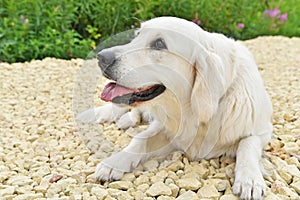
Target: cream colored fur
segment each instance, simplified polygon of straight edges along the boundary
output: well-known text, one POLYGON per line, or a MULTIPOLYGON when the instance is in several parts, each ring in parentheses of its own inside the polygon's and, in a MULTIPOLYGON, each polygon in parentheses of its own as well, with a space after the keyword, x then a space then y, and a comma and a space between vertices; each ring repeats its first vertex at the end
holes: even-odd
POLYGON ((272 110, 271 103, 254 60, 250 52, 241 44, 220 34, 206 32, 196 25, 185 20, 171 17, 160 17, 143 23, 138 31, 135 40, 125 45, 111 48, 103 51, 114 51, 118 56, 120 63, 117 69, 119 76, 117 83, 130 88, 138 88, 154 84, 163 84, 167 89, 163 94, 149 101, 136 104, 132 108, 109 104, 79 114, 78 119, 88 122, 93 121, 101 122, 108 121, 117 121, 117 125, 121 128, 127 128, 135 125, 142 119, 149 122, 149 128, 135 136, 127 147, 120 152, 102 161, 97 167, 95 177, 102 180, 120 179, 124 172, 130 172, 140 163, 153 156, 165 156, 171 152, 178 150, 184 152, 186 156, 193 160, 208 159, 223 155, 236 156, 235 182, 232 191, 243 199, 261 199, 266 189, 259 163, 263 147, 271 139, 272 127, 270 120, 272 110), (150 42, 159 37, 164 39, 168 49, 161 51, 152 50, 148 48, 150 42))

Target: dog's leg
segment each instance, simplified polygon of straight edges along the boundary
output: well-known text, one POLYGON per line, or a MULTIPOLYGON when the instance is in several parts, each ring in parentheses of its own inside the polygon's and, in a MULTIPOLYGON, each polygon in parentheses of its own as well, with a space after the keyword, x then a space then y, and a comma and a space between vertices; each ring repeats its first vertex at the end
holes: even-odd
POLYGON ((129 108, 128 106, 121 106, 123 107, 110 103, 106 104, 106 105, 95 108, 90 109, 78 114, 76 117, 76 121, 77 120, 88 123, 95 123, 110 122, 115 121, 121 117, 124 113, 128 112, 129 108))
POLYGON ((156 155, 164 156, 173 151, 174 147, 170 144, 164 132, 164 127, 162 123, 157 121, 153 121, 148 128, 148 129, 140 133, 134 137, 128 146, 121 151, 104 160, 98 164, 95 173, 95 179, 104 181, 111 180, 117 180, 121 178, 125 172, 130 172, 140 163, 156 155))
POLYGON ((120 118, 117 123, 118 128, 122 129, 126 129, 130 127, 134 127, 137 123, 141 121, 141 114, 139 110, 137 109, 132 109, 131 111, 126 113, 122 116, 120 118))
POLYGON ((266 185, 264 181, 262 173, 260 169, 260 162, 262 151, 263 146, 261 138, 258 136, 250 136, 240 141, 237 151, 236 165, 235 170, 235 181, 233 187, 233 193, 240 196, 241 199, 250 200, 250 199, 257 200, 262 199, 262 197, 266 191, 266 185))

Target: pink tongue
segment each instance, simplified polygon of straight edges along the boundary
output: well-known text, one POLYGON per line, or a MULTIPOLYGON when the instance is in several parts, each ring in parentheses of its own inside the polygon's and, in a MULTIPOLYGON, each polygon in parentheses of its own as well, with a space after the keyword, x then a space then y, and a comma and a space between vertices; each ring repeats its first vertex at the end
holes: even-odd
POLYGON ((117 83, 109 82, 105 87, 101 95, 101 99, 107 102, 112 100, 113 99, 118 96, 122 96, 126 94, 133 93, 134 91, 134 90, 115 84, 117 83))

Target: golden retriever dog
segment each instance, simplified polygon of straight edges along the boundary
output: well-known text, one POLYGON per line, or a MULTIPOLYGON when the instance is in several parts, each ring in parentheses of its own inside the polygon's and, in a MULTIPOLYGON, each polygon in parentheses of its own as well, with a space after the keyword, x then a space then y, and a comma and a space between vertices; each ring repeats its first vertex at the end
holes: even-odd
POLYGON ((270 122, 272 111, 272 106, 256 64, 250 52, 241 44, 220 34, 206 32, 194 23, 174 17, 159 17, 142 23, 140 28, 135 32, 135 38, 127 44, 104 49, 96 55, 103 75, 112 81, 105 86, 101 96, 102 100, 110 102, 101 107, 94 108, 79 114, 76 119, 86 122, 107 122, 116 121, 119 128, 128 128, 136 125, 142 120, 149 123, 148 128, 134 136, 128 146, 121 151, 99 163, 95 172, 95 178, 101 180, 119 180, 125 172, 130 172, 139 164, 154 156, 165 156, 174 151, 181 151, 190 159, 194 161, 213 158, 223 155, 236 157, 235 180, 232 191, 243 199, 261 199, 267 190, 263 177, 260 162, 263 148, 270 140, 273 126, 270 122))

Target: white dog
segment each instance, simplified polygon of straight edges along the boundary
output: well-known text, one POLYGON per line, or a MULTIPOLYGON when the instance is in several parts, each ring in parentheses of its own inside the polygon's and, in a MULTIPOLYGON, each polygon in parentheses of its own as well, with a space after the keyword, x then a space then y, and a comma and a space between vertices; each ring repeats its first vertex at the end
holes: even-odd
POLYGON ((241 44, 220 34, 206 32, 192 22, 172 17, 161 17, 142 23, 141 28, 136 31, 135 38, 128 44, 105 49, 98 53, 99 65, 104 76, 112 80, 104 89, 101 97, 104 101, 113 102, 100 107, 86 111, 78 115, 77 119, 87 122, 95 121, 99 122, 116 121, 119 128, 127 128, 135 125, 142 120, 149 121, 149 128, 136 135, 127 147, 118 153, 102 161, 97 167, 95 174, 96 178, 102 180, 111 180, 120 179, 124 172, 130 172, 140 163, 154 156, 164 156, 173 151, 181 151, 192 160, 208 159, 222 155, 236 156, 235 180, 232 191, 243 199, 261 199, 265 193, 266 189, 260 166, 260 162, 263 146, 267 144, 271 138, 272 128, 270 121, 272 110, 271 103, 254 60, 250 52, 241 44))

